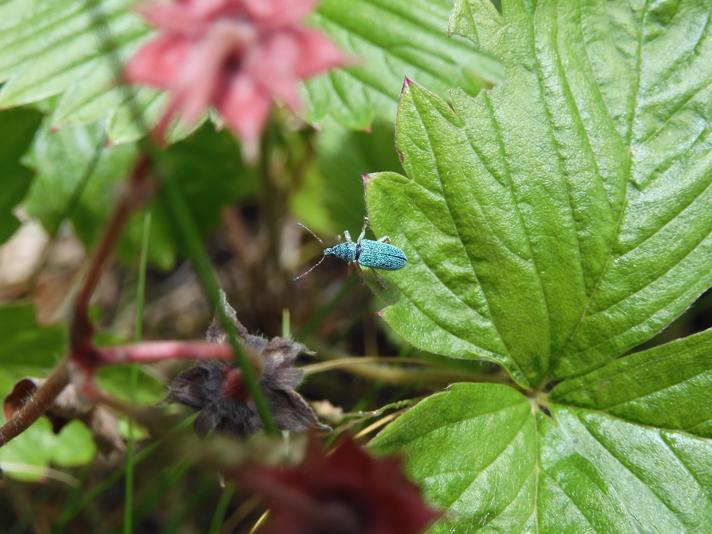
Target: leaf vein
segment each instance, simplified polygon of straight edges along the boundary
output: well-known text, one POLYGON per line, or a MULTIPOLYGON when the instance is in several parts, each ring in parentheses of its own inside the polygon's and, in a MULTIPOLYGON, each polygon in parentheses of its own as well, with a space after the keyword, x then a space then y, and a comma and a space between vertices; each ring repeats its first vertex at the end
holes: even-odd
POLYGON ((698 477, 684 461, 682 458, 672 445, 669 440, 665 432, 660 432, 660 438, 666 447, 676 459, 683 468, 697 484, 702 492, 706 497, 709 502, 712 502, 712 496, 698 477))
MULTIPOLYGON (((685 523, 679 518, 677 513, 658 493, 643 480, 639 474, 634 471, 634 467, 632 467, 625 461, 623 456, 619 454, 606 444, 602 440, 587 424, 580 414, 576 412, 575 416, 586 430, 589 435, 605 450, 606 450, 613 459, 645 487, 650 490, 650 494, 654 496, 659 503, 663 505, 683 527, 685 523)), ((656 428, 658 436, 660 436, 660 430, 656 428)))

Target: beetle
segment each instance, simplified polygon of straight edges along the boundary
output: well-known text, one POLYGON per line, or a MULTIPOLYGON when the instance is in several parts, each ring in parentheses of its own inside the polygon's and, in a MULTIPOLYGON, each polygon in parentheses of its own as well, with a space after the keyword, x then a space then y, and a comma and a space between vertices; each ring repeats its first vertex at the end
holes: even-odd
MULTIPOLYGON (((334 256, 350 264, 368 268, 392 271, 402 269, 407 263, 407 257, 401 249, 391 244, 388 235, 376 240, 364 239, 369 218, 364 217, 364 223, 357 241, 353 241, 348 230, 344 230, 344 241, 324 249, 322 258, 312 267, 293 279, 297 280, 308 274, 319 265, 328 256, 334 256)), ((298 222, 301 227, 305 229, 323 245, 323 241, 307 227, 298 222)), ((338 236, 339 242, 342 236, 338 236)))

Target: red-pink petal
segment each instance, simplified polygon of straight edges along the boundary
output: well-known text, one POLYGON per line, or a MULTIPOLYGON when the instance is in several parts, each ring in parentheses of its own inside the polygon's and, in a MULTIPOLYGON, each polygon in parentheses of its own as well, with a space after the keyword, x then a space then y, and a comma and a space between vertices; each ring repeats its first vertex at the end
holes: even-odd
POLYGON ((190 41, 179 37, 168 35, 162 35, 151 40, 138 51, 125 66, 124 75, 129 82, 145 84, 165 89, 170 87, 178 69, 182 66, 189 52, 190 41))
POLYGON ((269 114, 270 104, 270 97, 265 93, 250 79, 242 74, 233 79, 225 95, 217 104, 217 108, 230 128, 234 131, 241 140, 248 144, 255 144, 259 139, 269 114))
POLYGON ((269 39, 264 41, 260 47, 253 50, 245 62, 244 69, 247 75, 253 78, 259 86, 274 98, 281 100, 294 110, 300 109, 300 101, 297 87, 299 80, 295 70, 300 54, 298 44, 290 33, 276 33, 269 39))
POLYGON ((316 6, 319 0, 241 0, 249 15, 257 22, 268 27, 273 28, 300 23, 316 6))
POLYGON ((297 75, 302 79, 307 78, 329 69, 346 65, 352 62, 333 42, 321 33, 315 30, 303 28, 293 30, 295 31, 301 51, 301 55, 297 63, 297 75))
POLYGON ((166 32, 177 33, 188 36, 192 36, 196 37, 202 34, 206 28, 206 21, 199 20, 189 7, 171 3, 156 3, 137 7, 136 10, 148 23, 166 32))

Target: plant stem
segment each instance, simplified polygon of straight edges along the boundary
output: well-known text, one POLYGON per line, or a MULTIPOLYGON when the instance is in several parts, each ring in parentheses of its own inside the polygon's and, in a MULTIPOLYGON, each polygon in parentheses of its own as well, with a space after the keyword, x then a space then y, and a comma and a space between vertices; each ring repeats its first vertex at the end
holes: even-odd
POLYGON ((432 367, 434 365, 429 362, 412 358, 396 357, 362 356, 356 357, 342 357, 303 366, 301 368, 305 375, 309 375, 332 370, 347 369, 353 366, 358 366, 372 364, 394 363, 405 364, 414 364, 432 367))
MULTIPOLYGON (((86 273, 73 304, 73 315, 70 326, 70 360, 81 367, 92 370, 97 364, 97 350, 93 345, 92 338, 94 330, 88 315, 89 302, 107 263, 117 243, 124 225, 131 212, 145 196, 148 180, 149 160, 145 155, 139 158, 102 237, 91 259, 86 273)), ((30 400, 17 412, 13 418, 0 428, 0 447, 32 425, 38 417, 44 413, 69 382, 68 360, 63 360, 53 371, 45 383, 38 389, 30 400)))
MULTIPOLYGON (((142 337, 146 279, 147 260, 151 221, 151 215, 149 211, 144 217, 138 273, 134 337, 135 342, 140 342, 142 337)), ((133 418, 128 418, 128 432, 126 456, 126 467, 123 532, 129 534, 133 531, 133 497, 134 463, 134 425, 133 418)), ((129 394, 131 402, 135 402, 139 368, 136 364, 132 364, 130 372, 129 394)))
POLYGON ((131 363, 151 363, 168 359, 214 359, 229 360, 234 358, 233 348, 225 345, 200 341, 153 341, 134 344, 96 348, 99 360, 96 365, 105 365, 131 363))
POLYGON ((131 212, 147 195, 149 161, 147 155, 142 155, 137 162, 116 207, 99 244, 92 257, 83 282, 74 301, 74 311, 70 327, 70 357, 73 362, 86 369, 91 370, 96 364, 96 349, 93 345, 92 339, 94 328, 88 316, 89 301, 111 256, 121 235, 123 227, 131 212))
POLYGON ((46 410, 54 400, 69 383, 68 361, 64 358, 54 369, 46 380, 42 385, 34 394, 13 416, 10 420, 0 427, 0 448, 12 439, 21 433, 37 420, 46 410))
POLYGON ((234 487, 230 485, 223 490, 215 510, 209 530, 209 534, 219 534, 222 526, 227 509, 234 493, 234 487))

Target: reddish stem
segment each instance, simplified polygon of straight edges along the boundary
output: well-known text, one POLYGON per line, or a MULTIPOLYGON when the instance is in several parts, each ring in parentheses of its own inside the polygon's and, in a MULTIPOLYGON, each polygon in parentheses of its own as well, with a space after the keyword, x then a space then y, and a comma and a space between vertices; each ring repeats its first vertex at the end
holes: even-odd
POLYGON ((125 223, 131 213, 139 203, 143 201, 148 192, 146 187, 149 168, 149 158, 144 154, 139 157, 129 178, 127 186, 120 198, 98 246, 93 255, 84 280, 75 299, 74 306, 74 315, 71 327, 71 345, 72 359, 82 359, 87 352, 91 352, 91 337, 93 333, 93 328, 88 317, 88 310, 90 299, 98 284, 104 269, 113 252, 120 237, 125 223))
MULTIPOLYGON (((90 377, 96 367, 102 363, 99 350, 93 344, 92 338, 94 330, 88 315, 89 302, 103 271, 115 248, 125 223, 131 213, 149 194, 149 179, 150 161, 146 154, 142 154, 137 161, 102 237, 92 257, 84 279, 75 299, 73 307, 73 315, 70 327, 70 361, 86 372, 90 377)), ((70 379, 67 360, 63 360, 53 371, 50 376, 27 403, 10 420, 0 427, 0 447, 24 431, 45 412, 56 398, 68 384, 70 379)))
POLYGON ((231 360, 235 358, 231 346, 206 342, 156 341, 154 342, 144 342, 135 344, 100 348, 96 349, 100 361, 100 365, 104 364, 108 365, 126 363, 150 363, 168 359, 208 359, 231 360))
POLYGON ((55 399, 69 383, 69 374, 67 366, 67 359, 60 362, 40 388, 32 396, 13 416, 10 420, 0 427, 0 448, 15 437, 20 434, 31 425, 42 415, 55 399))

